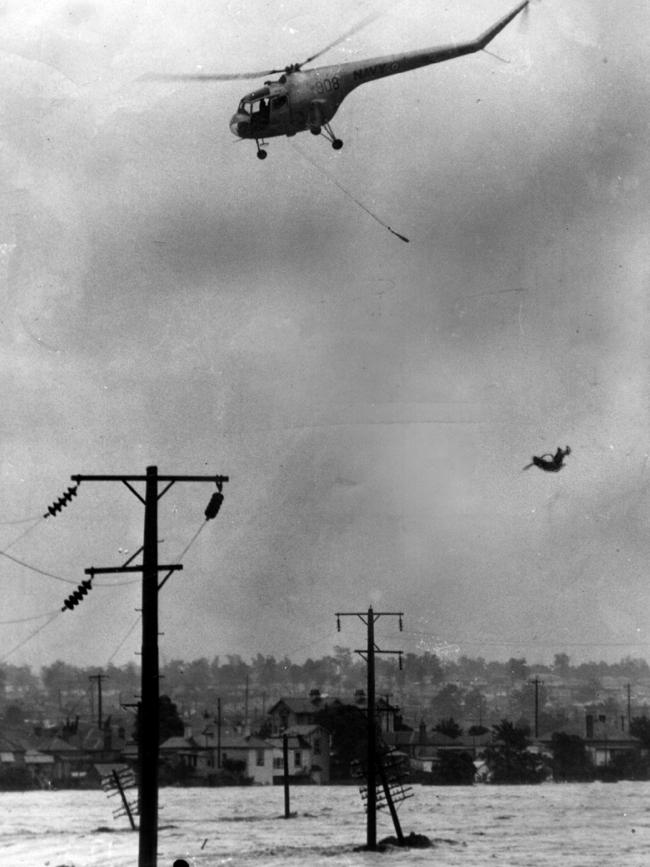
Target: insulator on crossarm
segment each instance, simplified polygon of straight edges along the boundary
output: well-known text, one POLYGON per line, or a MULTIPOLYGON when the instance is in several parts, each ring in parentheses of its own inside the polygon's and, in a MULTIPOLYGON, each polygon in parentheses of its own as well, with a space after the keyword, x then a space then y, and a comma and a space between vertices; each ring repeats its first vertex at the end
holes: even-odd
POLYGON ((42 516, 46 518, 49 516, 54 516, 71 501, 73 497, 77 495, 78 489, 78 485, 68 487, 68 488, 58 500, 48 507, 47 512, 42 516))
POLYGON ((204 512, 207 521, 216 517, 220 509, 224 499, 224 495, 219 491, 213 494, 204 512))
POLYGON ((92 587, 92 580, 84 579, 78 586, 76 590, 64 601, 61 611, 65 611, 66 609, 71 610, 79 604, 79 603, 92 587))

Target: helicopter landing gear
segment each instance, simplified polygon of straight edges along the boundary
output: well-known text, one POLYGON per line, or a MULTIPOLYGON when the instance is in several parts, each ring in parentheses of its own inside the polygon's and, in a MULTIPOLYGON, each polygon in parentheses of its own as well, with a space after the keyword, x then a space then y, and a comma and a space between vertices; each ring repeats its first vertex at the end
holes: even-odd
POLYGON ((332 148, 335 150, 340 150, 343 146, 343 141, 336 137, 329 123, 325 123, 322 128, 321 133, 327 140, 331 142, 332 148))
POLYGON ((267 144, 263 140, 261 143, 260 140, 256 139, 257 150, 257 154, 258 159, 263 160, 268 156, 267 152, 261 145, 267 144))

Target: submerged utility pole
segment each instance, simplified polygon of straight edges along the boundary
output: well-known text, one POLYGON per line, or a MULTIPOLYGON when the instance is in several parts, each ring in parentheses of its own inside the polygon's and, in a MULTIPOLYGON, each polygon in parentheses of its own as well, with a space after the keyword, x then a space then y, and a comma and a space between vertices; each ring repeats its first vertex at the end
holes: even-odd
POLYGON ((377 780, 378 776, 377 761, 377 739, 375 685, 375 657, 376 653, 387 654, 398 654, 401 668, 402 651, 381 650, 376 646, 374 636, 374 624, 381 616, 395 616, 399 618, 399 627, 402 632, 403 612, 376 612, 370 607, 367 612, 340 612, 336 613, 338 632, 341 628, 340 618, 346 616, 356 616, 367 626, 367 646, 365 650, 354 650, 367 661, 367 764, 366 770, 367 788, 367 850, 377 850, 376 824, 377 802, 377 780))
POLYGON ((534 734, 536 740, 539 736, 539 687, 544 683, 536 676, 530 683, 535 687, 534 696, 534 734))
POLYGON ((283 743, 283 776, 284 798, 284 818, 287 819, 291 818, 290 807, 289 769, 289 757, 288 736, 286 732, 285 732, 282 739, 283 743))
POLYGON ((197 476, 159 475, 156 466, 148 466, 145 475, 79 475, 71 477, 75 481, 120 481, 145 505, 143 546, 120 567, 92 568, 84 570, 93 579, 96 574, 127 572, 142 572, 142 626, 141 693, 138 746, 139 778, 139 809, 140 815, 138 867, 157 867, 159 706, 158 611, 158 592, 173 571, 182 569, 182 565, 158 565, 158 502, 175 482, 213 482, 218 488, 205 511, 206 521, 216 516, 223 500, 222 487, 229 480, 227 476, 197 476), (145 482, 144 498, 132 485, 137 482, 145 482), (140 552, 142 556, 142 565, 129 565, 140 552), (158 584, 159 571, 167 571, 167 576, 158 584), (161 482, 166 484, 160 492, 157 487, 161 482))
POLYGON ((220 769, 222 764, 221 757, 221 745, 222 723, 221 697, 217 697, 217 768, 220 769))

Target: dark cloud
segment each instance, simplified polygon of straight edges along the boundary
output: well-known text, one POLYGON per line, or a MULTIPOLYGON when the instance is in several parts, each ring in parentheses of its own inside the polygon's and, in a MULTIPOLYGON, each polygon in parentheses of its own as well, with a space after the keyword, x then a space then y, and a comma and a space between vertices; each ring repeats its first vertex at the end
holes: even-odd
MULTIPOLYGON (((646 256, 647 111, 642 41, 610 10, 548 2, 532 9, 528 29, 512 28, 499 37, 508 65, 482 54, 357 89, 334 119, 346 146, 336 154, 320 139, 273 140, 263 164, 249 144, 232 142, 227 122, 247 84, 192 88, 138 82, 143 73, 215 68, 230 70, 294 60, 331 41, 350 10, 340 3, 320 13, 196 2, 138 9, 98 5, 27 6, 1 37, 6 117, 0 250, 6 303, 3 323, 5 511, 33 512, 75 472, 142 472, 149 462, 171 471, 228 472, 232 478, 223 512, 193 546, 182 581, 171 581, 162 604, 168 654, 180 657, 307 648, 335 608, 381 600, 423 620, 434 641, 533 634, 543 603, 551 635, 589 641, 636 638, 642 605, 643 466, 647 420, 646 256), (574 450, 565 471, 553 480, 520 472, 530 455, 569 443, 574 450), (392 237, 364 208, 412 239, 409 246, 392 237), (604 593, 612 572, 631 595, 604 593)), ((83 513, 29 534, 15 549, 45 565, 76 570, 138 544, 142 515, 136 499, 101 491, 83 513)), ((504 10, 501 2, 461 11, 417 2, 407 16, 391 12, 336 51, 338 57, 367 56, 475 33, 504 10)), ((28 659, 78 651, 102 664, 117 644, 96 605, 49 637, 44 631, 28 659)), ((170 558, 182 550, 203 514, 196 492, 175 491, 160 506, 170 558)), ((12 571, 6 588, 17 611, 32 610, 33 594, 22 600, 12 571)), ((133 602, 128 589, 111 597, 127 623, 133 602)), ((57 606, 61 588, 44 586, 42 604, 57 606)), ((521 651, 544 654, 533 642, 521 651)))

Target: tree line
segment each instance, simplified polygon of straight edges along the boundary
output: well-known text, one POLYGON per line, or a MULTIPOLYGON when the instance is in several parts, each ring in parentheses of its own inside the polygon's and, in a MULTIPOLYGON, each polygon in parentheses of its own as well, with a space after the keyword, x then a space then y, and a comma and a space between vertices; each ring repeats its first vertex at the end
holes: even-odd
MULTIPOLYGON (((650 668, 645 660, 627 656, 617 663, 587 662, 572 664, 567 654, 557 653, 551 665, 530 664, 522 657, 490 662, 481 657, 460 656, 456 659, 444 659, 430 652, 405 654, 401 671, 394 658, 376 658, 376 693, 397 696, 406 714, 494 723, 504 717, 515 719, 530 715, 532 706, 531 677, 542 681, 539 698, 540 708, 548 704, 549 688, 543 678, 572 684, 572 700, 584 703, 602 700, 601 685, 604 678, 623 678, 633 685, 650 680, 650 668), (487 703, 486 694, 502 696, 487 703)), ((366 685, 366 663, 348 648, 338 646, 333 653, 317 659, 308 658, 302 663, 259 653, 247 662, 238 654, 186 661, 175 659, 161 663, 161 691, 173 697, 183 712, 213 709, 219 696, 223 707, 248 718, 260 717, 280 695, 307 695, 313 687, 331 695, 350 696, 366 685)), ((91 678, 101 671, 105 700, 114 704, 140 693, 140 670, 135 664, 80 667, 58 660, 35 672, 27 665, 17 666, 6 663, 0 666, 0 694, 6 703, 18 701, 56 707, 62 712, 73 712, 76 706, 83 706, 92 692, 91 678)), ((549 717, 545 726, 558 721, 549 717)))

